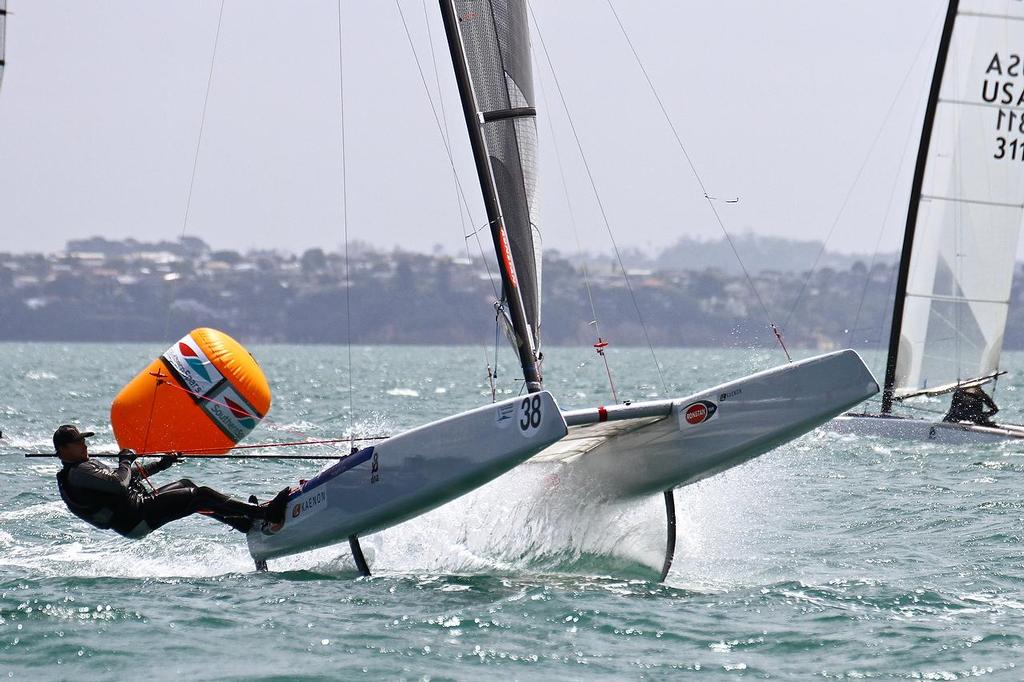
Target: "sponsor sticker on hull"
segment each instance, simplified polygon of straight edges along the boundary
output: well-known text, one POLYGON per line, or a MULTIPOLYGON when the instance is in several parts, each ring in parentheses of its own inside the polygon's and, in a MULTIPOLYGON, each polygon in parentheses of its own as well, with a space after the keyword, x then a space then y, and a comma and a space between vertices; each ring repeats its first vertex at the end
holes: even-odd
POLYGON ((704 423, 714 418, 718 410, 717 404, 708 400, 700 400, 689 404, 680 408, 679 413, 679 425, 680 429, 692 428, 704 423))
POLYGON ((515 422, 516 414, 516 408, 515 404, 510 403, 499 406, 496 410, 495 419, 496 425, 500 428, 505 428, 515 422))
POLYGON ((319 488, 304 495, 295 500, 291 503, 290 520, 293 524, 306 519, 324 509, 327 505, 328 498, 326 488, 319 488))

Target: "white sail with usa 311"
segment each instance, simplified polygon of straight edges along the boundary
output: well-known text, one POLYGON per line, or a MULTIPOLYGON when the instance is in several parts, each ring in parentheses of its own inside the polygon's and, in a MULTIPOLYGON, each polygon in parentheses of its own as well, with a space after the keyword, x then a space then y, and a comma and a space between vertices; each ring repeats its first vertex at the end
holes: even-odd
POLYGON ((911 441, 970 442, 1003 441, 1024 438, 1024 427, 994 422, 984 404, 1001 374, 1000 363, 1021 225, 1024 218, 1024 4, 1016 0, 951 0, 947 9, 924 119, 909 203, 897 281, 881 409, 846 415, 830 423, 830 429, 851 433, 880 435, 911 441), (952 394, 949 412, 929 417, 912 414, 916 398, 932 405, 952 394))

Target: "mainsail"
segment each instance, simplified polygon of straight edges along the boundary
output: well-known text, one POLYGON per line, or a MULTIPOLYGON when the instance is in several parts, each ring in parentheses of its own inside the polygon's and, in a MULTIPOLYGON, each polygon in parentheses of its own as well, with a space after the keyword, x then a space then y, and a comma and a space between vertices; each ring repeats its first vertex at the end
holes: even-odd
POLYGON ((506 228, 510 250, 528 324, 535 343, 539 345, 540 319, 541 314, 539 236, 536 231, 537 133, 531 54, 525 2, 521 0, 455 0, 454 4, 467 68, 472 82, 472 88, 502 220, 506 228))
POLYGON ((1024 64, 1019 47, 1024 44, 1024 5, 1017 0, 954 0, 950 5, 925 122, 912 193, 895 309, 883 407, 887 411, 894 396, 960 383, 997 373, 1007 316, 1019 232, 1024 214, 1024 64))

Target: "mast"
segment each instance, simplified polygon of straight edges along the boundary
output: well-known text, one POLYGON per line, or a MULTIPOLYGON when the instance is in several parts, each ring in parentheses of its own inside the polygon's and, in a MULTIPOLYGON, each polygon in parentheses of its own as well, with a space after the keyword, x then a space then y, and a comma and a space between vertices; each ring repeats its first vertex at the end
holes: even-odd
POLYGON ((912 185, 897 280, 882 398, 881 413, 890 413, 895 392, 896 370, 913 245, 928 153, 942 81, 959 4, 959 0, 950 0, 941 36, 927 104, 912 185))
MULTIPOLYGON (((534 337, 529 325, 504 222, 493 170, 481 127, 483 120, 477 106, 453 0, 440 0, 440 7, 462 105, 493 241, 516 342, 520 362, 529 393, 540 391, 543 387, 538 364, 534 337)), ((514 116, 517 112, 509 112, 507 116, 514 116)))

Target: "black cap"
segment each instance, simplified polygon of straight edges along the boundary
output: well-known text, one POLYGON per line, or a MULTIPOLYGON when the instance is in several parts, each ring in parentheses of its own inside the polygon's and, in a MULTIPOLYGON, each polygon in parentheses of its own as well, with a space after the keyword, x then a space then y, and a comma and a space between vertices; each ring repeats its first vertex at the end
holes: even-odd
POLYGON ((94 432, 80 432, 76 426, 66 424, 61 426, 54 432, 53 439, 54 447, 59 448, 60 446, 82 441, 87 437, 95 435, 94 432))

